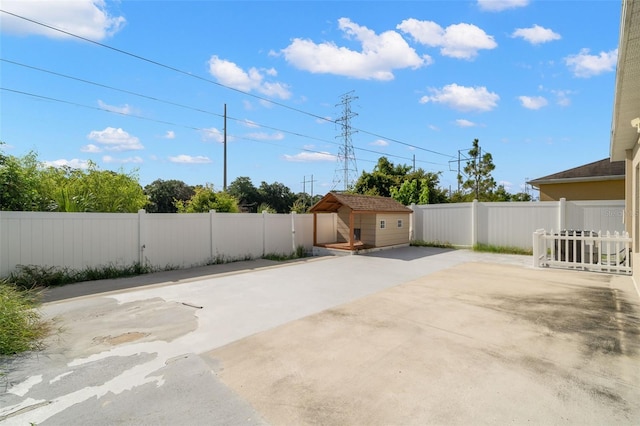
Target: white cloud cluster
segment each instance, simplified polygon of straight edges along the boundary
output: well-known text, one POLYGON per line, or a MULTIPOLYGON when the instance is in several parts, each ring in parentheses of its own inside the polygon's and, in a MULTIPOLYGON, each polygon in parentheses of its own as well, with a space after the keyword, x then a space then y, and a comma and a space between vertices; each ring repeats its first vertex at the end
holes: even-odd
POLYGON ((143 163, 143 159, 142 158, 138 156, 123 158, 118 158, 107 155, 106 155, 102 157, 102 161, 106 163, 127 164, 138 164, 143 163))
POLYGON ((170 156, 169 159, 170 162, 181 164, 207 164, 212 162, 212 160, 205 156, 193 156, 183 154, 175 156, 170 156))
POLYGON ((421 58, 399 33, 392 31, 387 31, 379 35, 366 27, 358 25, 347 18, 338 19, 339 29, 343 31, 348 38, 353 39, 360 43, 362 50, 352 50, 346 47, 341 47, 332 42, 316 43, 310 40, 297 38, 287 47, 281 51, 287 62, 297 68, 314 73, 327 73, 362 79, 366 79, 388 81, 394 78, 393 70, 398 69, 411 68, 415 69, 431 63, 431 59, 426 55, 421 58))
POLYGON ((529 4, 529 0, 478 0, 478 5, 482 11, 483 10, 493 12, 497 12, 520 7, 524 7, 529 4))
POLYGON ((471 87, 461 86, 454 83, 446 86, 440 89, 436 88, 430 88, 431 96, 424 96, 420 99, 420 103, 425 103, 430 102, 443 104, 453 109, 461 111, 479 111, 481 112, 490 111, 496 107, 500 96, 495 93, 489 92, 485 86, 475 87, 471 87))
MULTIPOLYGON (((47 1, 37 0, 2 0, 2 9, 18 15, 24 16, 34 20, 92 40, 102 40, 116 33, 125 25, 126 21, 123 16, 113 16, 109 14, 104 0, 51 0, 47 1)), ((25 35, 34 34, 55 38, 69 38, 66 34, 2 13, 0 17, 0 27, 3 32, 25 35)))
POLYGON ((270 133, 262 132, 253 132, 247 134, 246 137, 257 140, 283 140, 285 135, 281 132, 270 133))
POLYGON ((98 100, 98 106, 102 109, 106 110, 107 111, 114 112, 119 114, 128 115, 132 113, 133 109, 130 105, 126 104, 122 106, 118 106, 110 105, 106 103, 101 100, 98 100))
POLYGON ((553 30, 545 28, 536 24, 532 27, 526 28, 519 28, 515 30, 512 34, 513 38, 519 37, 534 45, 540 44, 556 40, 560 40, 561 38, 560 34, 555 33, 553 30))
POLYGON ((382 139, 378 139, 370 143, 371 146, 385 147, 389 145, 389 142, 386 141, 382 139))
POLYGON ((451 25, 445 28, 432 21, 421 21, 413 18, 409 18, 401 22, 397 27, 401 31, 412 36, 415 41, 426 46, 436 47, 440 47, 440 53, 444 56, 462 59, 473 59, 478 55, 478 51, 484 49, 493 49, 498 46, 493 37, 487 34, 480 28, 474 25, 463 23, 451 25))
POLYGON ((458 119, 454 121, 458 127, 466 128, 470 127, 474 127, 478 125, 477 124, 469 120, 465 119, 458 119))
POLYGON ((233 62, 220 58, 214 54, 209 61, 209 71, 212 76, 216 78, 218 82, 224 85, 246 92, 256 91, 261 94, 271 97, 276 97, 282 99, 287 99, 291 97, 291 93, 287 85, 279 82, 266 81, 264 77, 274 77, 278 74, 274 68, 262 70, 253 67, 246 71, 233 62))
POLYGON ((216 142, 223 143, 224 141, 224 136, 223 132, 222 132, 216 128, 209 128, 207 129, 203 129, 202 132, 202 136, 203 140, 213 140, 216 142))
POLYGON ((328 152, 301 152, 297 154, 293 155, 284 154, 284 160, 291 162, 310 162, 325 161, 334 162, 338 159, 336 156, 328 152))
POLYGON ((598 55, 591 55, 589 49, 584 48, 577 54, 568 56, 564 58, 566 64, 572 71, 576 77, 588 78, 594 76, 607 72, 614 71, 617 61, 618 50, 616 49, 606 52, 602 52, 598 55))
POLYGON ((140 139, 119 128, 108 127, 103 130, 98 131, 98 130, 91 131, 87 136, 87 138, 97 143, 84 146, 81 150, 84 152, 98 153, 104 151, 122 151, 141 150, 145 147, 140 143, 140 139))
POLYGON ((547 99, 541 96, 532 97, 528 96, 519 96, 518 99, 520 100, 522 107, 533 110, 537 110, 548 105, 547 99))
POLYGON ((50 161, 44 161, 44 164, 49 167, 57 167, 55 168, 64 167, 69 167, 75 169, 87 169, 89 166, 89 160, 74 159, 69 160, 65 159, 61 159, 50 161))
POLYGON ((163 137, 163 138, 173 140, 171 139, 175 139, 176 136, 175 131, 170 130, 168 131, 167 131, 163 137))

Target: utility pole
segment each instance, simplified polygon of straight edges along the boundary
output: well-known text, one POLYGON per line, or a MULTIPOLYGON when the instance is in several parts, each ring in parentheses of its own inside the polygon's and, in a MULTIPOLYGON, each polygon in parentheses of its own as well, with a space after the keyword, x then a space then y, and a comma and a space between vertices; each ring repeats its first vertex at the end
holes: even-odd
POLYGON ((345 191, 351 188, 354 182, 357 178, 357 169, 356 160, 351 138, 352 134, 356 132, 351 129, 351 119, 358 115, 351 111, 351 102, 359 97, 352 96, 353 90, 341 96, 342 100, 337 106, 342 106, 343 110, 342 116, 335 121, 341 123, 341 131, 340 135, 335 137, 342 138, 343 142, 338 155, 338 163, 334 177, 333 189, 341 182, 345 191))
POLYGON ((224 107, 224 122, 223 126, 224 126, 223 130, 224 140, 223 138, 224 151, 223 155, 224 159, 223 174, 223 191, 226 191, 227 187, 227 107, 225 102, 224 107))

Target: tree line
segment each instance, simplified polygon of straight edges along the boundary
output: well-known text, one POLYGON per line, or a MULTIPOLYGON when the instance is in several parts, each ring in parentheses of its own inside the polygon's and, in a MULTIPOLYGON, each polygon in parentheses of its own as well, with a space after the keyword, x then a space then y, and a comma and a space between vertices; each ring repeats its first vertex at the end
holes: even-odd
MULTIPOLYGON (((304 213, 322 197, 302 193, 294 193, 280 182, 268 183, 263 181, 257 188, 249 177, 241 176, 231 182, 226 191, 218 191, 210 184, 191 186, 180 180, 156 180, 144 187, 140 185, 137 172, 101 170, 91 161, 86 169, 48 166, 39 161, 36 152, 31 152, 21 157, 6 155, 0 150, 0 210, 11 211, 92 212, 136 212, 142 208, 151 213, 190 213, 214 210, 221 212, 237 212, 304 213)), ((472 201, 530 201, 530 195, 522 193, 511 194, 501 185, 497 185, 491 174, 495 167, 490 153, 481 154, 478 140, 474 139, 464 171, 457 177, 461 188, 453 193, 439 186, 440 172, 429 172, 402 164, 394 164, 385 157, 381 157, 371 172, 363 172, 349 192, 361 194, 391 197, 403 204, 431 204, 472 201)))

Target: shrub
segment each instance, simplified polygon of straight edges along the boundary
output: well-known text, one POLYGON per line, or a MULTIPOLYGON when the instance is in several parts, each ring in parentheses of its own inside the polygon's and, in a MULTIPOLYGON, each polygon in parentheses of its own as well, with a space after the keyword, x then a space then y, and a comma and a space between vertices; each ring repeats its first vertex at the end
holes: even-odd
POLYGON ((44 339, 49 331, 48 325, 42 320, 37 308, 40 303, 39 293, 32 290, 21 290, 3 280, 0 284, 0 355, 5 356, 42 348, 44 339))

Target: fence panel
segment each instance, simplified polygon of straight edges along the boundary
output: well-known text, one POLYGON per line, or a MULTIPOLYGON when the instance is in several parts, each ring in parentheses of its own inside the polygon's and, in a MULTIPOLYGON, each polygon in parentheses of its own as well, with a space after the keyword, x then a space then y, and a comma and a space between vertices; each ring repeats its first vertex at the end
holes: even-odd
POLYGON ((204 264, 211 260, 211 222, 209 213, 187 214, 179 214, 141 214, 141 233, 142 237, 141 244, 145 246, 142 250, 144 263, 157 267, 165 267, 169 266, 182 268, 204 264))
MULTIPOLYGON (((335 242, 337 239, 337 213, 321 213, 316 215, 316 219, 317 223, 316 229, 317 235, 316 233, 317 244, 322 244, 335 242)), ((313 223, 311 227, 313 233, 313 223)))
POLYGON ((617 232, 625 232, 625 225, 623 219, 624 215, 625 201, 575 201, 567 202, 566 229, 587 230, 617 232))
POLYGON ((414 225, 415 229, 414 233, 415 239, 430 242, 436 242, 447 243, 455 245, 468 246, 472 245, 472 203, 457 203, 455 204, 443 204, 423 206, 413 206, 418 210, 425 210, 418 214, 414 221, 414 225))
POLYGON ((121 265, 129 265, 139 261, 138 244, 137 214, 63 213, 21 212, 1 212, 0 217, 0 276, 5 276, 14 270, 17 265, 62 266, 74 269, 82 269, 86 267, 96 267, 108 264, 121 265))
POLYGON ((214 260, 221 261, 235 260, 261 257, 264 251, 263 240, 264 234, 262 214, 242 213, 212 213, 213 217, 212 219, 213 231, 212 243, 214 260))
POLYGON ((295 244, 296 248, 300 245, 306 249, 311 249, 313 245, 313 214, 294 214, 295 232, 295 244))
POLYGON ((295 250, 292 229, 292 216, 288 214, 274 214, 264 213, 264 223, 265 239, 264 254, 282 254, 287 255, 291 253, 295 250))
POLYGON ((544 228, 551 229, 558 221, 558 212, 557 203, 504 202, 496 203, 479 203, 478 226, 478 243, 499 246, 506 246, 531 249, 532 245, 531 235, 537 229, 544 228))

